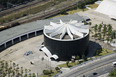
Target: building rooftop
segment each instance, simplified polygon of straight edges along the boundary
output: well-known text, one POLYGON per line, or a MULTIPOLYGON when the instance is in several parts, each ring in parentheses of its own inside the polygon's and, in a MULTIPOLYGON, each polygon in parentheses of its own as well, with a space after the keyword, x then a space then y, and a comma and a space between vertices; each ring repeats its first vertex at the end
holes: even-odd
POLYGON ((100 4, 96 10, 97 12, 107 15, 111 18, 116 19, 116 0, 103 0, 100 4))
POLYGON ((45 25, 49 25, 50 22, 59 22, 60 18, 63 22, 71 21, 69 20, 71 19, 79 21, 82 21, 87 20, 77 14, 72 14, 74 15, 69 15, 58 17, 47 19, 43 20, 39 20, 32 22, 20 25, 12 28, 8 29, 5 30, 0 32, 0 44, 1 44, 6 41, 15 37, 17 37, 24 34, 29 32, 35 30, 43 29, 45 25))
POLYGON ((65 39, 71 39, 71 40, 84 37, 85 35, 89 33, 88 25, 84 25, 84 23, 80 22, 79 22, 76 20, 71 20, 67 22, 62 22, 64 21, 60 20, 60 23, 58 23, 50 22, 50 25, 44 27, 44 34, 47 34, 47 36, 51 36, 49 37, 62 40, 65 39))

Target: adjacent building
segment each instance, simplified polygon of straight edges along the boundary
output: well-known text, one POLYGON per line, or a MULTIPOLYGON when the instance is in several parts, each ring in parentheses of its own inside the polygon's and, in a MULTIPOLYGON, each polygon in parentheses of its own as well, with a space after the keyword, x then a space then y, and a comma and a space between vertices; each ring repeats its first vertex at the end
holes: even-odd
POLYGON ((116 19, 116 0, 103 0, 96 10, 97 12, 107 15, 111 18, 116 19))

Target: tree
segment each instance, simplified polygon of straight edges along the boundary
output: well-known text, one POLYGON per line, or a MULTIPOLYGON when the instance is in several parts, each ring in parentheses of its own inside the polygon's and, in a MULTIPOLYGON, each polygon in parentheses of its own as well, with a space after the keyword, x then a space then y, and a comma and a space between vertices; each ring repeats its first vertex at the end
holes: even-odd
POLYGON ((108 24, 108 30, 112 30, 112 28, 111 24, 108 24))
POLYGON ((106 32, 107 30, 106 23, 103 28, 103 32, 106 32))
POLYGON ((105 32, 103 30, 103 39, 105 36, 105 32))
POLYGON ((98 48, 100 49, 96 49, 96 55, 99 56, 100 52, 101 54, 102 48, 98 48))
POLYGON ((101 33, 99 33, 99 39, 101 39, 101 33))
POLYGON ((27 69, 25 69, 25 73, 27 73, 27 69))
POLYGON ((66 62, 67 67, 69 67, 69 61, 66 62))
POLYGON ((107 43, 109 40, 108 36, 106 39, 107 43))
POLYGON ((69 13, 66 13, 66 9, 62 9, 61 11, 60 9, 60 14, 67 15, 69 13))
POLYGON ((87 24, 92 25, 92 23, 90 22, 87 24))
POLYGON ((24 77, 27 77, 27 74, 25 74, 24 77))
POLYGON ((94 28, 95 33, 96 35, 98 25, 96 24, 94 28))
POLYGON ((58 71, 60 70, 59 67, 55 67, 55 70, 58 71))
POLYGON ((108 30, 108 34, 110 38, 112 34, 112 30, 108 30))
POLYGON ((96 50, 96 56, 99 56, 99 50, 96 50))
POLYGON ((101 33, 101 31, 102 25, 100 23, 98 28, 101 33))
POLYGON ((80 9, 84 9, 85 7, 85 3, 83 1, 79 1, 78 4, 78 8, 80 9))
POLYGON ((14 68, 16 64, 13 62, 13 66, 14 68))
POLYGON ((32 75, 32 77, 36 77, 34 72, 32 75))
POLYGON ((85 62, 86 58, 84 54, 83 53, 82 58, 85 62))
POLYGON ((78 56, 76 56, 76 61, 77 59, 79 63, 79 61, 80 57, 78 56))
POLYGON ((46 75, 50 74, 49 70, 43 70, 43 74, 46 75))
POLYGON ((111 38, 109 40, 111 43, 113 39, 111 38))
POLYGON ((115 67, 114 71, 110 72, 109 75, 111 77, 115 77, 116 75, 116 69, 115 67))

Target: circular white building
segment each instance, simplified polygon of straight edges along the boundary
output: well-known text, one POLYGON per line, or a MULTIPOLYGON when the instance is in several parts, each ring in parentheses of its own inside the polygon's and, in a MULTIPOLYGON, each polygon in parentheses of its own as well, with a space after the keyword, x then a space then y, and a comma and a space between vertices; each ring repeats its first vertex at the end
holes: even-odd
POLYGON ((82 56, 80 55, 88 53, 84 51, 86 51, 88 47, 89 37, 89 32, 88 25, 84 25, 83 23, 79 23, 78 21, 74 20, 72 20, 68 22, 63 22, 61 19, 59 23, 56 23, 50 22, 50 25, 44 27, 44 32, 43 30, 44 36, 44 44, 47 49, 48 49, 51 54, 57 56, 60 60, 64 60, 71 59, 72 56, 76 56, 78 55, 82 56))

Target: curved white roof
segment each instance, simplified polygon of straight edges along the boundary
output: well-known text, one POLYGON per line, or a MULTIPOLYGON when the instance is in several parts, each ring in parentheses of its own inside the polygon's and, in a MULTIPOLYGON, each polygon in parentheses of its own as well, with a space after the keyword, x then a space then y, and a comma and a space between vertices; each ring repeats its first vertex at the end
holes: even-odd
POLYGON ((112 18, 116 19, 116 0, 105 0, 101 2, 101 3, 96 10, 96 11, 107 15, 112 18))
POLYGON ((50 22, 50 25, 49 26, 45 26, 44 29, 44 33, 45 33, 49 36, 53 38, 56 38, 61 40, 62 39, 72 39, 72 40, 76 38, 82 38, 83 37, 89 32, 88 25, 84 25, 84 23, 80 23, 75 20, 72 21, 72 20, 69 22, 65 23, 61 20, 60 19, 60 23, 56 23, 50 22), (68 37, 70 38, 65 38, 65 36, 68 37))

